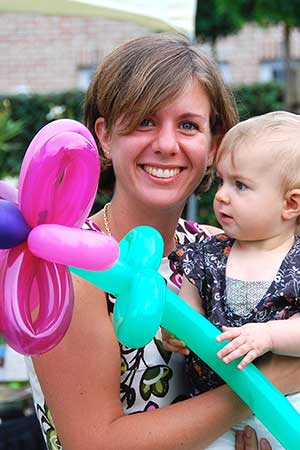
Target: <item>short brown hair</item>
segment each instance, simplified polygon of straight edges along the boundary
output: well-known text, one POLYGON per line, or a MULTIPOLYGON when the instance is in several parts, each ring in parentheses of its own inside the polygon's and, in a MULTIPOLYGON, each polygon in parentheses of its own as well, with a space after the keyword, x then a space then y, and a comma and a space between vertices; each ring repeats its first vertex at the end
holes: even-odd
MULTIPOLYGON (((111 133, 117 120, 122 118, 122 133, 127 134, 133 131, 144 118, 154 113, 178 96, 191 80, 198 80, 208 96, 211 109, 210 126, 213 135, 219 142, 226 131, 236 123, 238 118, 234 99, 230 90, 226 87, 215 62, 199 49, 195 49, 187 38, 177 33, 160 33, 134 39, 118 47, 107 56, 101 64, 95 74, 86 95, 84 107, 84 121, 94 136, 98 145, 102 166, 100 189, 107 192, 111 192, 114 185, 114 175, 110 160, 105 157, 97 138, 94 128, 96 119, 100 117, 104 117, 107 130, 111 133)), ((203 192, 208 189, 212 176, 212 171, 208 170, 197 190, 203 192)))

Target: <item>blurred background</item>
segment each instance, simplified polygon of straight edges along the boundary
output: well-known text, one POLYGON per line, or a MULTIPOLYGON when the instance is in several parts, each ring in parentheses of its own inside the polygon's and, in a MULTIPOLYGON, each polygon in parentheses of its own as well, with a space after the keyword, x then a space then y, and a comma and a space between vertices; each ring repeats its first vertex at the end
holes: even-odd
MULTIPOLYGON (((114 0, 51 0, 53 2, 28 0, 0 0, 0 178, 8 177, 15 183, 24 153, 31 139, 40 128, 53 119, 65 117, 81 120, 83 96, 96 67, 106 54, 121 42, 144 34, 172 30, 177 30, 189 36, 196 46, 201 46, 217 60, 226 83, 233 88, 242 120, 248 117, 269 111, 283 109, 300 113, 300 0, 276 0, 204 0, 135 0, 126 2, 114 0)), ((201 222, 216 224, 210 207, 213 190, 202 198, 201 203, 193 199, 186 214, 201 222)), ((108 200, 98 196, 96 207, 108 200)))
MULTIPOLYGON (((199 45, 215 58, 226 82, 234 91, 241 119, 271 111, 284 109, 300 113, 300 0, 294 0, 199 0, 50 0, 0 0, 0 177, 17 186, 20 167, 27 146, 37 131, 50 121, 60 118, 71 118, 81 121, 83 97, 95 69, 107 53, 126 40, 146 34, 167 31, 178 31, 187 35, 193 42, 196 49, 199 45)), ((8 347, 0 337, 0 450, 42 450, 44 446, 35 418, 23 358, 8 347)), ((211 207, 214 192, 214 187, 199 200, 192 196, 185 211, 185 216, 203 223, 216 224, 211 207)), ((98 194, 95 209, 104 204, 108 199, 98 194)))

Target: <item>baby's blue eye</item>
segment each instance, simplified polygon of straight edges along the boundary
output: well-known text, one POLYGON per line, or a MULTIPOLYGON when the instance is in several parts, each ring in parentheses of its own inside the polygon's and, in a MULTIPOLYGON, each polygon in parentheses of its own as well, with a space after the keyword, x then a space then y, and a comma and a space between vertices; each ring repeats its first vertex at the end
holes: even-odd
POLYGON ((236 181, 235 183, 237 188, 242 191, 242 190, 246 190, 248 188, 247 185, 239 181, 236 181))

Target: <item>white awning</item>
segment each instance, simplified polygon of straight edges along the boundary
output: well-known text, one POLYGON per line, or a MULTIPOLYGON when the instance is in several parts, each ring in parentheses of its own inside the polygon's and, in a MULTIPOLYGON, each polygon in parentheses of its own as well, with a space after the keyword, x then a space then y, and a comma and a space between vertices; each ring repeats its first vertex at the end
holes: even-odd
POLYGON ((0 13, 33 13, 45 15, 68 16, 100 16, 117 20, 132 21, 151 29, 158 31, 176 30, 185 34, 192 38, 194 35, 194 25, 196 6, 196 0, 49 0, 0 0, 0 13))

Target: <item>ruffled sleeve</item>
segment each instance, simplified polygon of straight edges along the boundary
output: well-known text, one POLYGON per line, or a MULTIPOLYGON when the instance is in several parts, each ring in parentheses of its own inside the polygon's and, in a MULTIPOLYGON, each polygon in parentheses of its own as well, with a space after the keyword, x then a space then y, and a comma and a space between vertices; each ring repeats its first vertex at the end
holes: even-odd
POLYGON ((203 281, 205 276, 204 251, 204 242, 196 242, 178 246, 169 256, 169 258, 173 263, 180 274, 185 276, 192 284, 197 286, 199 290, 201 290, 203 281))

